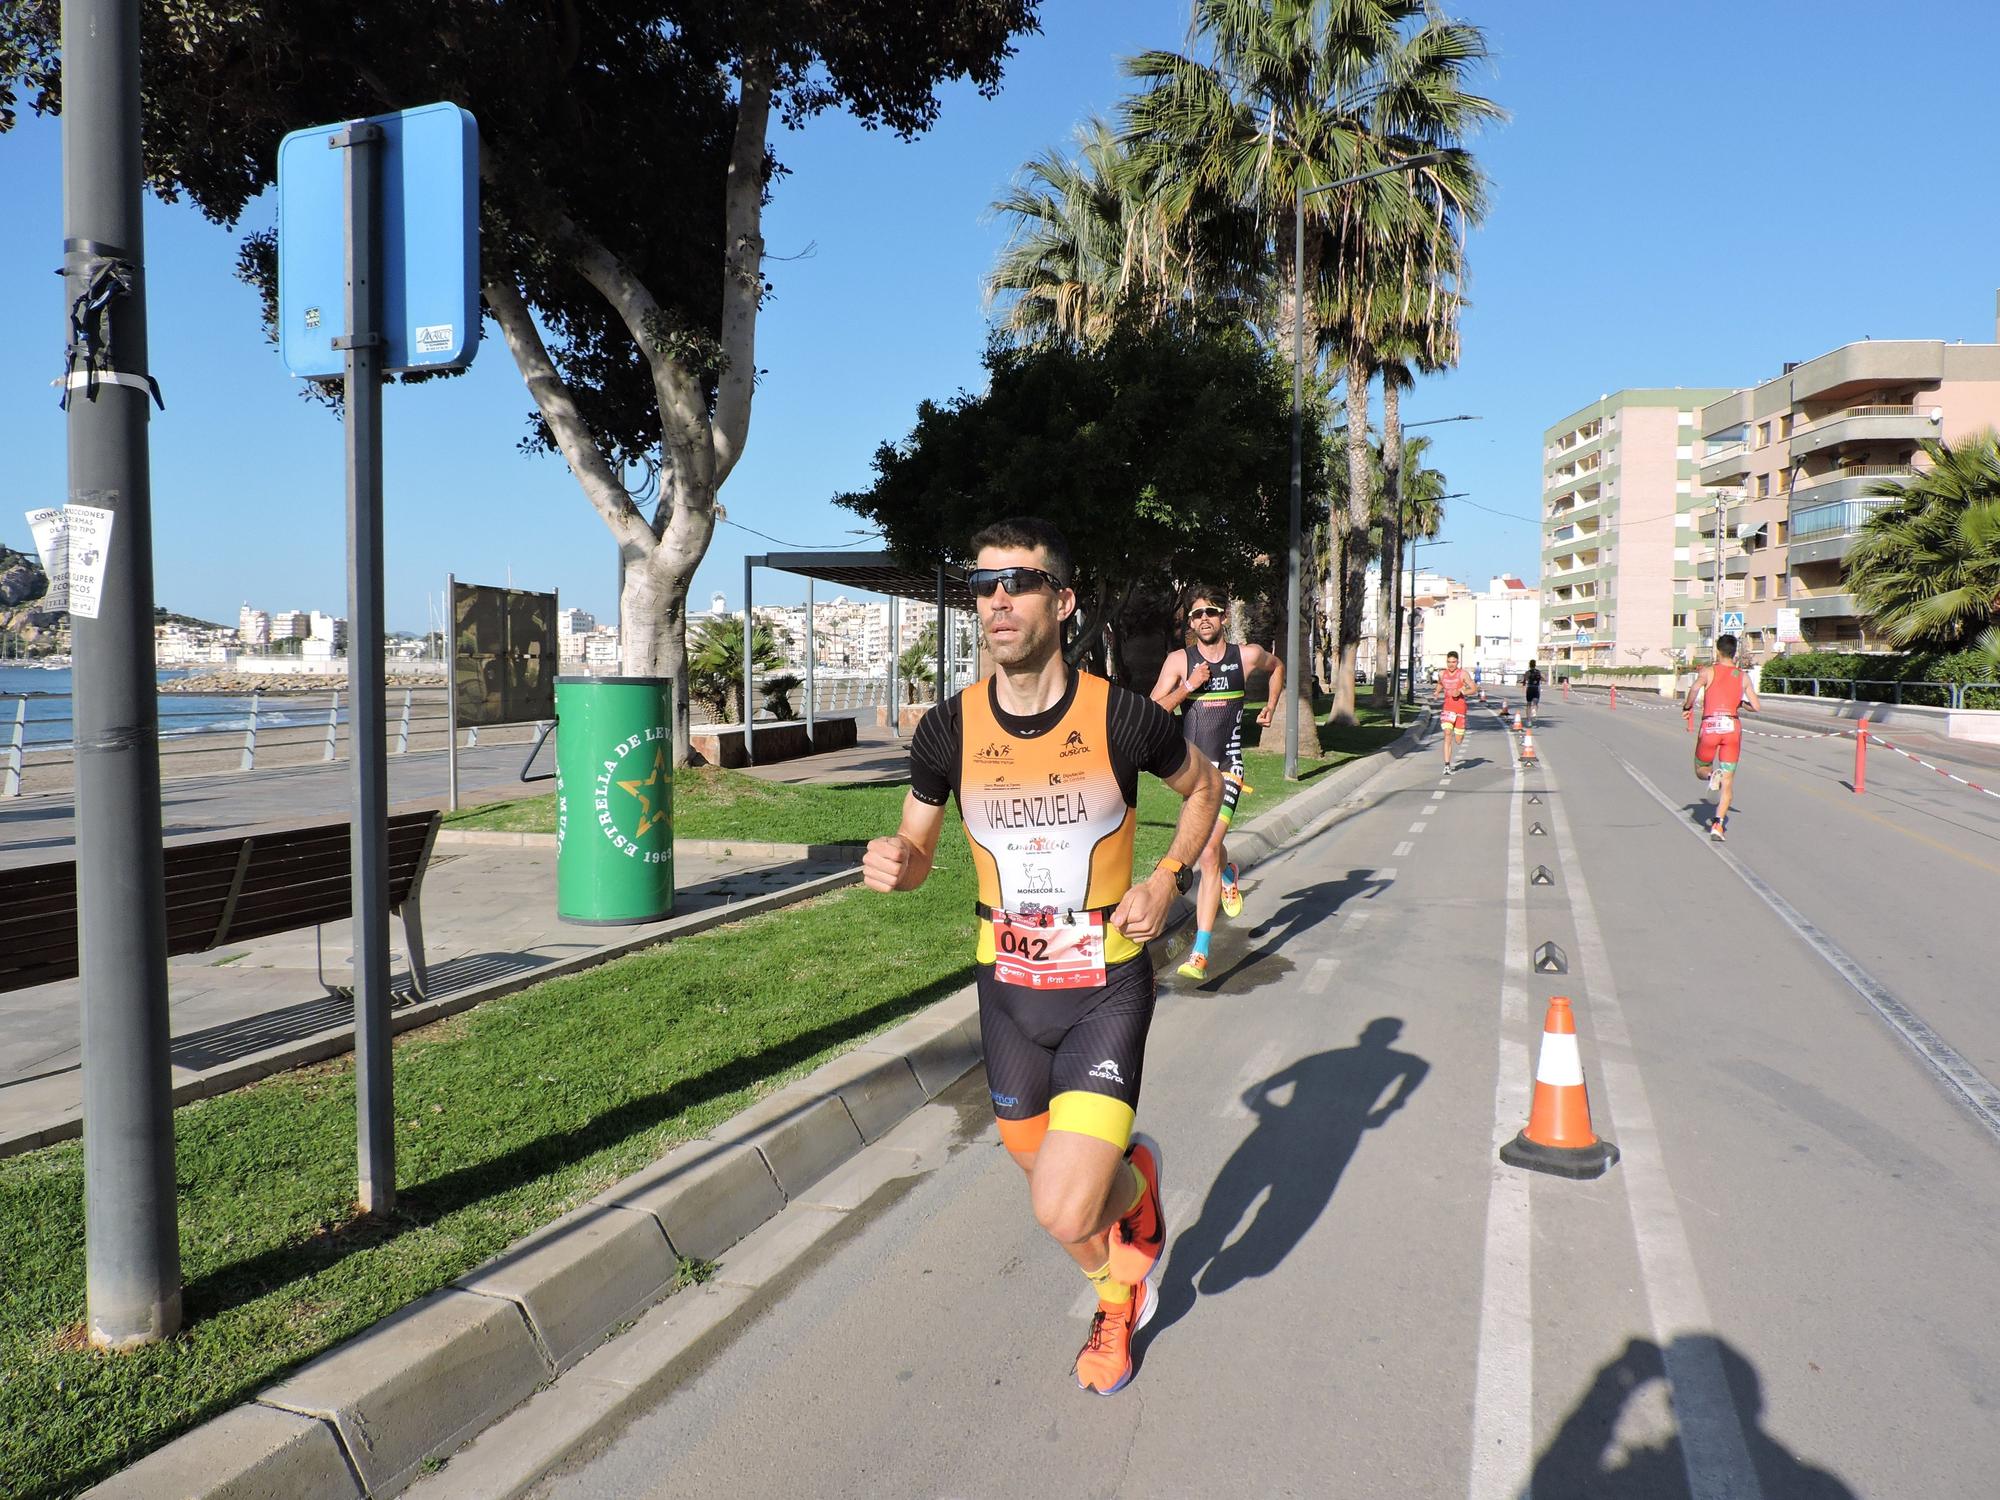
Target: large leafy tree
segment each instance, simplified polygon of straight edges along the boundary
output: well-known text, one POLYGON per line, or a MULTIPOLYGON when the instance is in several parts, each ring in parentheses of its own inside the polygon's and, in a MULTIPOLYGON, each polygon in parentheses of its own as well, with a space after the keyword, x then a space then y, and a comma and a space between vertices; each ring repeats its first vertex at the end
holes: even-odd
POLYGON ((1908 481, 1884 481, 1870 486, 1869 493, 1888 502, 1867 519, 1862 536, 1846 558, 1847 577, 1860 607, 1896 646, 1948 650, 1970 648, 2000 625, 2000 435, 1990 428, 1952 445, 1932 438, 1921 444, 1929 464, 1908 481))
MULTIPOLYGON (((1289 388, 1285 372, 1242 326, 1214 327, 1175 316, 1150 325, 1120 325, 1094 348, 1060 344, 1020 347, 996 338, 986 354, 987 389, 942 403, 924 402, 908 438, 877 450, 875 485, 837 501, 880 525, 892 550, 913 564, 960 563, 970 536, 989 521, 1013 514, 1042 515, 1061 526, 1074 551, 1082 610, 1074 656, 1116 642, 1109 669, 1122 680, 1136 682, 1165 646, 1175 585, 1199 578, 1245 594, 1271 587, 1270 557, 1282 556, 1288 514, 1289 388)), ((1319 443, 1307 451, 1309 485, 1318 493, 1319 443)))
POLYGON ((1461 143, 1481 123, 1503 117, 1499 107, 1465 87, 1469 75, 1488 56, 1482 31, 1438 14, 1428 0, 1195 0, 1194 31, 1202 53, 1150 52, 1129 61, 1127 70, 1147 86, 1124 110, 1134 158, 1151 177, 1170 217, 1215 194, 1254 213, 1260 226, 1276 343, 1288 356, 1296 333, 1311 359, 1331 339, 1347 379, 1349 484, 1346 510, 1335 518, 1343 567, 1341 665, 1335 676, 1336 718, 1354 717, 1353 665, 1367 555, 1351 539, 1368 528, 1372 507, 1368 398, 1385 306, 1419 304, 1483 205, 1483 177, 1461 143), (1445 153, 1435 166, 1388 175, 1305 199, 1302 260, 1296 260, 1297 193, 1433 150, 1445 153), (1295 271, 1307 294, 1295 295, 1295 271))
MULTIPOLYGON (((298 126, 450 99, 480 121, 483 298, 535 402, 525 447, 560 452, 622 554, 625 670, 685 678, 686 593, 717 521, 717 494, 744 452, 757 376, 755 329, 767 282, 760 214, 782 169, 768 139, 773 118, 791 128, 832 107, 909 138, 933 123, 940 83, 961 78, 992 94, 1016 34, 1033 29, 1039 0, 563 0, 537 5, 497 5, 488 0, 410 0, 390 7, 337 0, 186 0, 144 6, 144 131, 148 182, 163 199, 190 198, 209 218, 231 226, 273 181, 279 138, 298 126), (648 515, 620 481, 636 463, 658 467, 658 506, 648 515)), ((0 129, 20 96, 42 111, 60 108, 59 6, 52 0, 21 0, 0 17, 0 129)), ((272 293, 276 263, 271 237, 252 233, 243 249, 243 274, 272 293)), ((687 758, 686 694, 676 700, 675 749, 687 758)))

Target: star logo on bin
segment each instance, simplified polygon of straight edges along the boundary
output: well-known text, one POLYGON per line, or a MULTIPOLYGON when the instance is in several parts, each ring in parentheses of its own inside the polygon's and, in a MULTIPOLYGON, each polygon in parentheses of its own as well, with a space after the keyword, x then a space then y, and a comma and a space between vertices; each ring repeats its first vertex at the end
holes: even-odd
POLYGON ((644 779, 620 780, 616 785, 638 799, 641 805, 641 815, 633 839, 643 839, 650 829, 666 821, 668 816, 668 791, 670 781, 665 759, 665 748, 663 744, 657 752, 651 774, 644 779))

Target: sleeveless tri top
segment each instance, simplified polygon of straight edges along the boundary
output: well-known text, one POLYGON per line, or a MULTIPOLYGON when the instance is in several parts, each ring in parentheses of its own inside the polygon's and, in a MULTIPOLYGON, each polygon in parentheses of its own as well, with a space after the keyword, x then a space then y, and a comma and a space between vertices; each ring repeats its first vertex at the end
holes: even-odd
MULTIPOLYGON (((1033 738, 1019 738, 1004 729, 993 711, 990 678, 964 688, 960 701, 963 724, 958 798, 972 852, 982 916, 976 958, 981 964, 995 961, 992 911, 1062 916, 1113 910, 1132 884, 1136 811, 1125 800, 1111 752, 1108 681, 1080 673, 1071 706, 1054 728, 1033 738)), ((1106 924, 1104 961, 1114 964, 1136 956, 1142 949, 1106 924)))
POLYGON ((1241 733, 1242 704, 1247 676, 1240 646, 1228 643, 1220 661, 1208 661, 1195 646, 1186 647, 1186 671, 1191 673, 1199 663, 1206 663, 1211 673, 1206 683, 1183 700, 1183 725, 1185 738, 1218 769, 1239 774, 1242 768, 1241 733))
POLYGON ((1705 691, 1702 710, 1704 719, 1733 718, 1737 715, 1745 695, 1747 685, 1745 675, 1739 667, 1731 664, 1725 667, 1718 665, 1705 691))

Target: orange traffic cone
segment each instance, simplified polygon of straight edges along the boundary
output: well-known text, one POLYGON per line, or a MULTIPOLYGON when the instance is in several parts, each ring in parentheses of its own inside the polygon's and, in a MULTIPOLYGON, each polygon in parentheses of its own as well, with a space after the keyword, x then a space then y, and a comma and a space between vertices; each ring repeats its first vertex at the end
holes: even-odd
POLYGON ((1523 740, 1520 753, 1520 757, 1523 762, 1534 762, 1538 759, 1534 743, 1533 729, 1523 729, 1523 740))
POLYGON ((1523 723, 1520 711, 1516 709, 1513 713, 1512 729, 1518 734, 1523 731, 1523 723))
POLYGON ((1617 1147, 1593 1134, 1572 1009, 1567 997, 1552 997, 1547 1013, 1530 1117, 1525 1129, 1499 1151, 1500 1160, 1509 1165, 1576 1179, 1596 1179, 1618 1160, 1617 1147))

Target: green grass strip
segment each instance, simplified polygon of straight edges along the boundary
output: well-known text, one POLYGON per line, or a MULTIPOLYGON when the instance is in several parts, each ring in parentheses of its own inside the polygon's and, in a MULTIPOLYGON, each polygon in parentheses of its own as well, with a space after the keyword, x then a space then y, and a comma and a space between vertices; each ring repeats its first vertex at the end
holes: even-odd
MULTIPOLYGON (((920 891, 888 897, 853 888, 538 985, 401 1037, 394 1050, 400 1206, 387 1221, 358 1220, 353 1209, 355 1104, 351 1059, 305 1068, 175 1111, 185 1328, 173 1340, 121 1356, 84 1347, 83 1148, 72 1142, 0 1161, 0 1498, 70 1496, 468 1270, 682 1142, 699 1137, 761 1096, 971 981, 973 874, 963 835, 948 829, 933 878, 920 891)), ((894 830, 903 787, 786 787, 713 771, 694 773, 679 830, 691 837, 850 842, 894 830)), ((1149 869, 1169 843, 1179 799, 1149 778, 1142 784, 1136 865, 1149 869)), ((1276 805, 1348 756, 1307 763, 1301 783, 1284 783, 1280 755, 1250 752, 1251 815, 1276 805)), ((527 826, 553 806, 542 797, 506 806, 527 826)))

